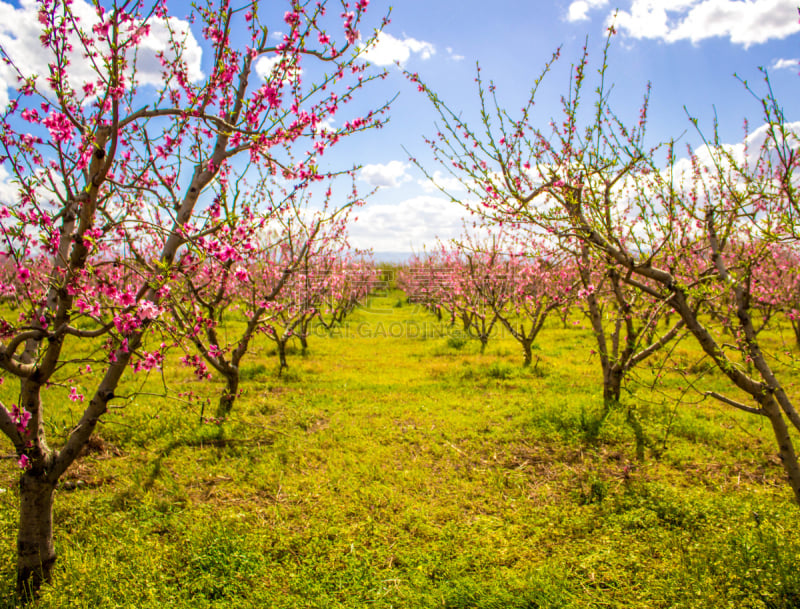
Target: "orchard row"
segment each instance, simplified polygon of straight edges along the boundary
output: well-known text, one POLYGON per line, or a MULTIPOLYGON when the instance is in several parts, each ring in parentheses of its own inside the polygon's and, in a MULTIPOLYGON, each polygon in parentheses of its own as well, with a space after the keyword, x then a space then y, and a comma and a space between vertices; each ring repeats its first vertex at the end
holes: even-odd
MULTIPOLYGON (((565 325, 571 312, 577 310, 590 322, 603 374, 605 399, 619 402, 621 385, 634 367, 686 332, 684 321, 666 301, 650 298, 629 286, 613 267, 587 255, 571 257, 562 250, 528 245, 527 249, 515 251, 513 241, 495 238, 482 243, 472 242, 458 246, 443 246, 437 251, 415 258, 398 272, 397 283, 411 302, 420 304, 451 326, 458 323, 462 331, 480 341, 483 350, 498 325, 519 343, 523 354, 523 366, 531 365, 533 345, 548 316, 556 314, 565 325)), ((762 262, 750 272, 751 309, 754 317, 754 335, 786 321, 792 329, 796 346, 800 347, 800 253, 781 243, 752 244, 763 249, 762 262)), ((725 290, 703 297, 697 314, 736 339, 736 303, 725 290)), ((735 268, 736 259, 728 259, 726 263, 735 268)))
POLYGON ((21 465, 17 579, 19 593, 30 599, 49 577, 56 559, 52 526, 53 493, 60 478, 79 455, 116 396, 124 375, 160 368, 170 347, 186 349, 184 360, 203 379, 213 368, 228 381, 219 409, 224 417, 238 393, 238 366, 257 332, 275 341, 285 366, 285 345, 292 335, 303 336, 312 316, 329 325, 344 314, 370 285, 373 270, 346 247, 347 216, 364 201, 346 182, 355 169, 321 172, 320 162, 342 139, 382 125, 388 105, 351 111, 351 101, 385 73, 373 70, 359 57, 388 20, 366 21, 367 0, 332 3, 284 3, 284 9, 212 1, 193 7, 188 20, 169 14, 166 3, 119 3, 43 0, 37 3, 43 73, 18 44, 0 47, 5 71, 17 77, 8 105, 0 113, 0 161, 15 191, 0 204, 3 312, 0 368, 19 388, 15 400, 0 407, 0 429, 13 446, 21 465), (84 410, 64 441, 52 446, 47 437, 57 385, 86 371, 83 383, 95 382, 83 397, 74 387, 70 396, 84 410), (196 35, 213 61, 201 70, 196 35), (220 331, 222 319, 241 315, 243 323, 220 331), (360 27, 374 32, 361 41, 360 27))
MULTIPOLYGON (((345 245, 349 215, 364 202, 354 187, 341 185, 356 169, 322 172, 321 161, 343 139, 383 125, 389 104, 365 108, 351 103, 386 72, 375 71, 362 57, 388 20, 367 21, 368 1, 286 2, 284 9, 212 0, 192 7, 191 22, 169 15, 166 3, 38 0, 41 54, 48 67, 39 71, 14 44, 0 49, 5 71, 18 77, 8 104, 0 113, 0 162, 14 185, 0 206, 0 289, 5 301, 0 328, 0 368, 19 388, 16 399, 0 406, 0 427, 20 462, 17 589, 29 599, 50 577, 56 556, 53 540, 53 493, 60 478, 81 453, 114 400, 125 375, 159 368, 169 347, 185 349, 184 361, 203 379, 213 369, 227 379, 218 414, 226 416, 238 393, 239 367, 254 336, 260 333, 274 340, 284 368, 286 342, 295 336, 304 341, 311 323, 334 324, 371 288, 377 277, 372 267, 345 245), (84 398, 71 391, 84 411, 59 447, 48 443, 48 405, 61 379, 76 377, 88 364, 96 381, 84 398), (200 34, 213 60, 203 73, 189 31, 200 34)), ((758 96, 764 121, 742 150, 722 146, 715 134, 705 135, 704 152, 679 160, 672 142, 654 145, 646 140, 647 101, 631 123, 611 109, 604 55, 592 107, 584 109, 589 59, 585 54, 574 67, 561 118, 534 116, 539 78, 517 118, 497 104, 493 86, 477 77, 482 124, 471 125, 416 74, 406 75, 439 113, 440 131, 427 140, 439 168, 461 185, 451 199, 471 210, 488 242, 466 236, 460 248, 420 261, 401 279, 410 296, 469 328, 485 343, 498 322, 521 343, 527 361, 546 314, 577 305, 586 311, 596 338, 607 403, 618 401, 625 374, 681 333, 690 334, 730 383, 732 395, 712 394, 724 404, 769 420, 791 489, 800 501, 800 467, 794 445, 800 423, 795 399, 780 380, 798 372, 792 358, 785 362, 763 346, 760 331, 780 311, 797 327, 797 272, 800 201, 796 187, 800 144, 766 80, 758 96)), ((438 173, 418 163, 429 178, 438 173)))
POLYGON ((535 81, 528 100, 518 113, 500 107, 495 85, 484 80, 479 67, 476 82, 481 115, 472 125, 416 74, 406 74, 428 98, 439 115, 439 132, 426 140, 439 166, 438 173, 416 162, 432 181, 442 175, 440 189, 466 208, 491 231, 507 233, 513 251, 536 255, 539 247, 552 248, 566 256, 576 271, 597 343, 603 371, 606 400, 618 400, 621 377, 667 342, 674 333, 686 331, 729 382, 730 393, 707 392, 725 405, 768 420, 778 452, 796 501, 800 503, 800 467, 794 442, 800 429, 797 395, 788 390, 798 371, 796 359, 784 350, 775 352, 760 337, 767 309, 783 307, 796 323, 797 296, 791 287, 800 248, 799 136, 797 123, 789 123, 766 74, 759 90, 745 82, 742 87, 757 100, 764 124, 745 136, 744 147, 723 146, 715 127, 711 134, 690 120, 705 145, 679 159, 674 141, 652 143, 646 137, 650 89, 633 121, 621 118, 611 104, 608 52, 615 32, 611 26, 595 82, 589 83, 590 63, 587 50, 572 69, 569 91, 561 98, 561 117, 535 117, 538 88, 559 56, 557 52, 535 81), (651 319, 672 313, 678 320, 660 335, 651 319), (604 310, 600 297, 604 285, 612 304, 604 310), (783 297, 783 281, 791 286, 783 297))

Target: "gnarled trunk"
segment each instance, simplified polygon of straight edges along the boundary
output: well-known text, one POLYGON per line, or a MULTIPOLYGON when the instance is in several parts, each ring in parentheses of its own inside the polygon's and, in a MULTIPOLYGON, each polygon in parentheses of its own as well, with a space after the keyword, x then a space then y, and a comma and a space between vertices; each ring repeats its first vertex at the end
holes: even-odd
MULTIPOLYGON (((606 415, 616 406, 620 405, 621 393, 621 386, 625 373, 624 368, 618 364, 609 364, 603 372, 604 380, 604 415, 606 415)), ((643 427, 635 412, 634 408, 630 406, 627 412, 626 421, 633 432, 635 439, 635 443, 636 457, 639 462, 645 460, 645 449, 648 444, 648 440, 643 427)))
POLYGON ((286 346, 288 339, 278 339, 276 342, 280 366, 279 369, 279 377, 283 370, 288 367, 286 356, 286 346))
POLYGON ((524 354, 524 358, 523 367, 529 367, 532 361, 532 340, 520 340, 523 350, 524 354))
POLYGON ((217 418, 220 419, 226 418, 230 413, 238 395, 240 378, 238 367, 231 366, 224 373, 226 381, 226 387, 220 397, 217 410, 217 418))
POLYGON ((38 592, 42 584, 49 581, 56 556, 53 540, 53 494, 55 483, 46 478, 44 474, 29 471, 22 474, 19 485, 20 499, 19 513, 20 517, 17 547, 17 592, 26 600, 32 599, 38 592))
POLYGON ((609 363, 603 371, 604 383, 604 402, 607 404, 615 404, 619 403, 621 396, 621 384, 623 379, 624 373, 620 366, 609 363))
POLYGON ((795 501, 800 505, 800 468, 789 430, 785 420, 780 406, 771 394, 765 394, 758 400, 762 411, 770 421, 777 444, 782 465, 786 474, 795 497, 795 501))

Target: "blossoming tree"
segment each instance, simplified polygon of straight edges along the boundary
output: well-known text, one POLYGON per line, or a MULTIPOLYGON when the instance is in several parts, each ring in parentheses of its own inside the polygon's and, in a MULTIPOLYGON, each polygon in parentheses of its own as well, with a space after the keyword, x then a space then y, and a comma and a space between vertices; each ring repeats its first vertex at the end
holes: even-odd
MULTIPOLYGON (((275 342, 279 361, 279 374, 287 367, 286 348, 291 338, 298 337, 305 351, 310 323, 318 316, 323 302, 330 292, 335 281, 334 262, 341 256, 345 256, 347 248, 346 233, 348 215, 352 206, 363 203, 358 197, 354 186, 352 193, 353 198, 339 206, 325 207, 314 212, 290 214, 281 221, 279 259, 284 266, 291 261, 292 272, 276 274, 274 264, 262 264, 262 276, 257 280, 271 296, 251 317, 251 322, 259 315, 258 328, 269 340, 275 342)), ((326 196, 328 204, 331 194, 328 189, 326 196)))
POLYGON ((224 419, 230 412, 239 392, 240 368, 255 335, 268 329, 285 302, 282 292, 293 292, 294 274, 309 276, 316 268, 322 252, 341 242, 341 236, 346 227, 350 208, 363 203, 355 189, 337 205, 333 205, 331 186, 315 201, 318 209, 310 210, 312 196, 310 185, 286 193, 281 185, 261 176, 251 188, 242 181, 221 191, 211 204, 210 213, 219 228, 210 235, 200 235, 188 242, 173 271, 180 278, 168 299, 175 339, 190 348, 182 362, 192 366, 198 378, 207 378, 209 366, 225 379, 226 387, 221 394, 216 415, 217 419, 224 419), (228 327, 221 333, 222 325, 238 316, 242 324, 240 333, 228 327), (271 202, 265 209, 258 210, 263 201, 271 202))
MULTIPOLYGON (((497 104, 494 84, 485 85, 479 67, 477 80, 483 128, 475 129, 445 103, 414 74, 407 74, 429 98, 442 120, 436 137, 426 139, 436 159, 473 197, 467 198, 446 194, 492 224, 517 235, 533 254, 538 243, 549 243, 566 254, 581 286, 576 295, 592 327, 603 377, 603 394, 606 408, 619 403, 624 380, 640 364, 677 336, 684 323, 679 320, 662 333, 657 332, 658 322, 671 309, 662 302, 649 302, 627 284, 604 253, 595 251, 586 240, 558 223, 558 210, 547 199, 564 186, 566 177, 585 183, 599 174, 613 185, 623 183, 630 189, 635 185, 623 181, 643 168, 649 167, 647 153, 618 168, 607 163, 601 151, 595 152, 591 146, 605 141, 602 131, 608 121, 612 125, 615 117, 605 117, 598 109, 597 124, 579 132, 578 117, 587 56, 575 68, 573 80, 576 89, 562 99, 564 118, 560 123, 550 120, 550 133, 535 125, 532 116, 539 84, 558 58, 557 53, 546 66, 519 118, 515 120, 497 104)), ((615 197, 609 204, 608 221, 626 215, 625 197, 615 197)), ((643 131, 634 129, 629 135, 632 146, 642 147, 643 131)), ((641 236, 629 229, 621 238, 641 243, 641 236)), ((435 184, 435 176, 417 163, 435 184)), ((646 101, 641 119, 646 116, 646 101)))
MULTIPOLYGON (((782 464, 796 500, 800 503, 800 472, 793 437, 800 429, 800 413, 780 379, 796 375, 792 361, 783 361, 762 344, 753 310, 758 294, 754 271, 769 260, 773 242, 797 244, 800 207, 796 170, 800 147, 799 126, 789 124, 766 79, 766 93, 761 97, 764 125, 746 137, 744 149, 722 145, 717 133, 686 160, 677 161, 672 144, 664 146, 664 162, 655 160, 659 149, 646 146, 647 96, 634 123, 624 123, 609 106, 606 53, 602 62, 592 111, 583 108, 588 58, 586 52, 573 70, 570 91, 562 98, 563 116, 548 127, 535 126, 532 115, 539 80, 519 119, 513 119, 497 105, 492 88, 479 87, 485 117, 491 115, 487 105, 494 99, 498 126, 483 139, 415 76, 411 76, 439 110, 444 126, 431 144, 441 164, 457 176, 482 200, 477 211, 496 222, 527 226, 587 252, 600 272, 641 295, 665 311, 673 310, 707 355, 731 383, 731 393, 704 392, 727 406, 767 419, 771 425, 782 464)), ((658 348, 670 337, 665 333, 645 350, 658 348)))
POLYGON ((293 182, 316 178, 317 156, 342 137, 380 124, 382 108, 331 127, 333 115, 375 77, 367 75, 353 50, 368 1, 341 4, 341 11, 327 12, 329 3, 287 2, 285 16, 276 26, 286 32, 274 42, 257 4, 211 0, 193 9, 195 25, 168 15, 165 3, 86 4, 80 1, 40 0, 38 16, 41 27, 41 51, 47 62, 46 73, 33 73, 15 46, 0 49, 5 68, 16 74, 15 93, 0 114, 0 159, 17 192, 0 206, 0 253, 12 277, 4 279, 3 294, 13 301, 16 311, 3 310, 0 370, 19 381, 18 398, 0 408, 0 429, 16 449, 21 469, 17 559, 18 589, 31 595, 49 578, 55 561, 52 513, 54 489, 61 475, 76 460, 116 395, 126 370, 160 365, 160 346, 147 341, 148 332, 161 316, 174 276, 174 262, 187 242, 211 235, 219 228, 206 213, 212 183, 224 188, 233 167, 251 163, 293 182), (47 438, 47 409, 59 408, 59 379, 74 377, 88 365, 93 366, 93 384, 75 426, 62 438, 47 438), (201 33, 209 60, 205 75, 191 62, 200 49, 191 32, 201 33), (126 269, 124 284, 96 280, 102 268, 126 269), (144 66, 158 66, 159 78, 140 79, 144 66), (146 51, 161 43, 158 53, 146 51))
POLYGON ((551 311, 568 306, 574 299, 578 281, 572 265, 564 263, 565 259, 561 252, 552 250, 541 243, 526 241, 519 243, 510 235, 501 232, 482 242, 473 236, 467 235, 459 241, 459 251, 465 261, 462 281, 468 285, 467 290, 476 294, 493 312, 497 320, 520 345, 523 352, 523 367, 532 364, 532 351, 533 345, 551 311))

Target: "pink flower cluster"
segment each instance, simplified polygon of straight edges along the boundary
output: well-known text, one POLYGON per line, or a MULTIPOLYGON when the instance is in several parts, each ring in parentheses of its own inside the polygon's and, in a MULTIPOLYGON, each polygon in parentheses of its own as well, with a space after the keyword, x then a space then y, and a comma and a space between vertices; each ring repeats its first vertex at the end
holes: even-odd
POLYGON ((161 369, 164 360, 163 353, 159 351, 151 351, 149 352, 144 352, 141 359, 137 360, 131 364, 131 368, 136 372, 149 371, 153 369, 161 369))
POLYGON ((184 365, 193 367, 195 376, 200 380, 210 379, 211 375, 205 363, 201 357, 197 355, 186 355, 181 358, 181 361, 184 365))
POLYGON ((24 409, 20 409, 15 403, 10 414, 14 422, 19 433, 24 434, 26 431, 31 418, 31 413, 24 409))
POLYGON ((73 135, 74 127, 66 115, 52 110, 43 121, 44 126, 48 129, 53 140, 57 144, 69 141, 73 135))

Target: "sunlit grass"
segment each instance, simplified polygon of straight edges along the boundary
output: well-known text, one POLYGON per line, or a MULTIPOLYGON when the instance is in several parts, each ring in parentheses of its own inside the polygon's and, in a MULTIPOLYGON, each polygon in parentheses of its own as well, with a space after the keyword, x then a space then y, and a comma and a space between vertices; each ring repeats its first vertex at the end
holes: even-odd
MULTIPOLYGON (((696 391, 685 391, 690 380, 702 388, 728 389, 723 378, 707 367, 689 340, 677 346, 670 362, 642 367, 620 406, 604 412, 600 370, 586 323, 576 317, 565 327, 555 318, 541 334, 531 367, 523 369, 521 348, 501 333, 491 339, 484 355, 476 342, 393 293, 375 296, 334 333, 314 332, 308 354, 290 353, 288 370, 278 377, 278 360, 266 342, 257 342, 242 371, 244 393, 223 425, 200 422, 205 399, 213 406, 223 383, 196 381, 189 370, 170 364, 165 372, 168 398, 158 374, 145 381, 145 392, 108 414, 89 453, 65 475, 56 497, 56 542, 60 558, 52 585, 45 588, 38 607, 793 607, 800 600, 800 576, 794 565, 799 550, 798 518, 765 421, 701 399, 696 391), (632 408, 648 436, 644 462, 636 459, 635 438, 627 419, 632 408), (197 397, 190 403, 175 397, 190 390, 197 397), (666 381, 650 387, 659 372, 666 381)), ((6 541, 0 547, 3 596, 12 604, 16 506, 14 461, 8 461, 1 479, 0 520, 6 541)), ((81 407, 68 401, 52 404, 53 434, 66 433, 81 407)), ((138 387, 142 378, 132 378, 126 387, 138 387)))

